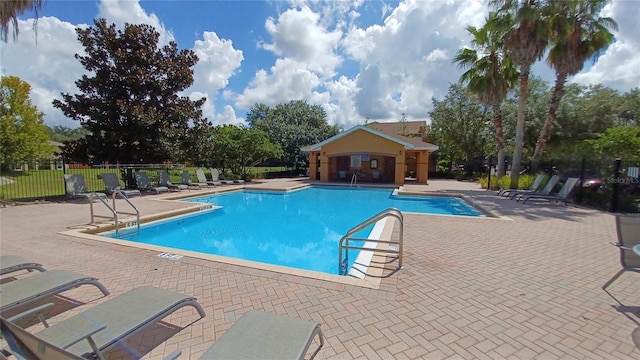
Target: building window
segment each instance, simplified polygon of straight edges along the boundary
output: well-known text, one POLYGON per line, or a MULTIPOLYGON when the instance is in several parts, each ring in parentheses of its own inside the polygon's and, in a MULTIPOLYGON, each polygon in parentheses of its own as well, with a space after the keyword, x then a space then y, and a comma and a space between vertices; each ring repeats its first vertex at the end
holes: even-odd
POLYGON ((370 162, 370 168, 373 169, 377 169, 378 167, 378 161, 376 159, 372 159, 370 162))

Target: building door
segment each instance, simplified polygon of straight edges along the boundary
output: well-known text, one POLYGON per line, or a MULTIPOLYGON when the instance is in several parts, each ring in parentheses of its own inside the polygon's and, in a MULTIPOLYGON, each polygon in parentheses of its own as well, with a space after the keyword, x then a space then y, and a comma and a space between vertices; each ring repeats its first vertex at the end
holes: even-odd
POLYGON ((394 183, 395 181, 395 158, 393 157, 385 156, 384 161, 385 165, 384 166, 384 176, 383 181, 389 183, 394 183))

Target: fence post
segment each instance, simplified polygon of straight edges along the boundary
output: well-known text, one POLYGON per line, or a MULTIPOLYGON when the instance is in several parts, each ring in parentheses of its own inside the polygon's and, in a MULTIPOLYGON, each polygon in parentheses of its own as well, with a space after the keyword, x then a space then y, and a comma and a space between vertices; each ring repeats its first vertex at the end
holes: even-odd
POLYGON ((583 188, 584 182, 584 176, 586 165, 586 160, 584 156, 581 161, 581 165, 580 176, 578 193, 577 200, 578 203, 582 203, 584 187, 583 188))
POLYGON ((487 191, 491 189, 491 181, 492 165, 493 155, 491 155, 489 156, 488 169, 488 180, 487 191))
POLYGON ((614 162, 614 171, 613 175, 612 194, 610 212, 617 212, 618 206, 619 178, 621 166, 621 159, 617 158, 614 162))

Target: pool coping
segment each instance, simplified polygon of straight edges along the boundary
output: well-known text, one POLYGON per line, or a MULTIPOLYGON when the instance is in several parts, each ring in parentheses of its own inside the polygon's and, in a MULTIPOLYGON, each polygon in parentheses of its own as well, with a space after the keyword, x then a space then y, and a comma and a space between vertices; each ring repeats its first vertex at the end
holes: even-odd
MULTIPOLYGON (((115 230, 117 225, 103 222, 91 224, 86 227, 63 231, 59 233, 84 240, 95 241, 159 252, 158 256, 165 255, 175 255, 233 265, 274 272, 283 274, 373 289, 379 289, 385 272, 390 270, 383 267, 371 266, 371 263, 386 263, 389 257, 384 253, 374 251, 385 245, 378 243, 371 251, 371 260, 367 266, 362 266, 366 271, 363 279, 352 275, 345 276, 295 268, 199 252, 141 243, 120 239, 114 239, 97 234, 115 230)), ((197 193, 179 193, 167 195, 153 200, 158 201, 182 201, 192 198, 245 190, 285 192, 300 190, 317 184, 303 183, 277 187, 261 186, 257 184, 230 187, 203 189, 197 193)), ((165 220, 172 217, 194 214, 204 211, 214 211, 217 207, 209 203, 188 202, 192 206, 140 216, 140 225, 165 220)), ((462 194, 431 192, 412 192, 393 187, 398 195, 409 196, 438 196, 455 197, 463 199, 485 214, 490 218, 502 218, 484 209, 469 197, 462 194)), ((386 221, 381 230, 379 239, 390 240, 395 226, 395 221, 386 221)), ((129 229, 137 224, 137 218, 126 217, 118 220, 123 229, 129 229)), ((427 216, 435 215, 446 216, 452 216, 441 214, 421 214, 427 216)), ((473 216, 473 218, 484 218, 481 216, 473 216)), ((458 217, 468 217, 463 215, 458 217)))

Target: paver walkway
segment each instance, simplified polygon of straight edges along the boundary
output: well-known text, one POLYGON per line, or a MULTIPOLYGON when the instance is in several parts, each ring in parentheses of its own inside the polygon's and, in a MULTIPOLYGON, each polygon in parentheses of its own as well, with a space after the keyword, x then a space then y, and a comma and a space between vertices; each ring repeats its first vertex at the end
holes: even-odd
MULTIPOLYGON (((142 354, 144 359, 159 359, 177 349, 183 349, 182 359, 196 359, 245 312, 258 309, 321 322, 326 342, 317 359, 441 359, 640 359, 640 344, 634 344, 632 335, 640 326, 640 275, 626 272, 609 289, 614 298, 599 288, 619 270, 618 250, 608 243, 616 239, 613 216, 607 213, 550 203, 522 204, 499 198, 471 183, 431 180, 428 186, 405 185, 408 190, 464 193, 503 218, 477 218, 410 214, 405 217, 405 269, 384 280, 380 289, 370 289, 186 257, 175 261, 158 257, 158 252, 80 239, 57 233, 71 228, 84 227, 89 222, 88 204, 49 203, 0 209, 0 249, 3 254, 21 255, 41 262, 48 268, 67 269, 98 277, 114 296, 141 285, 157 286, 196 296, 207 313, 207 317, 190 325, 198 316, 189 309, 179 311, 162 323, 149 329, 121 349, 110 353, 109 359, 131 358, 130 354, 142 354)), ((106 300, 96 289, 85 287, 64 293, 77 304, 58 298, 50 322, 55 322, 106 300)), ((186 206, 181 202, 157 201, 161 196, 154 195, 131 199, 144 215, 186 206)))

